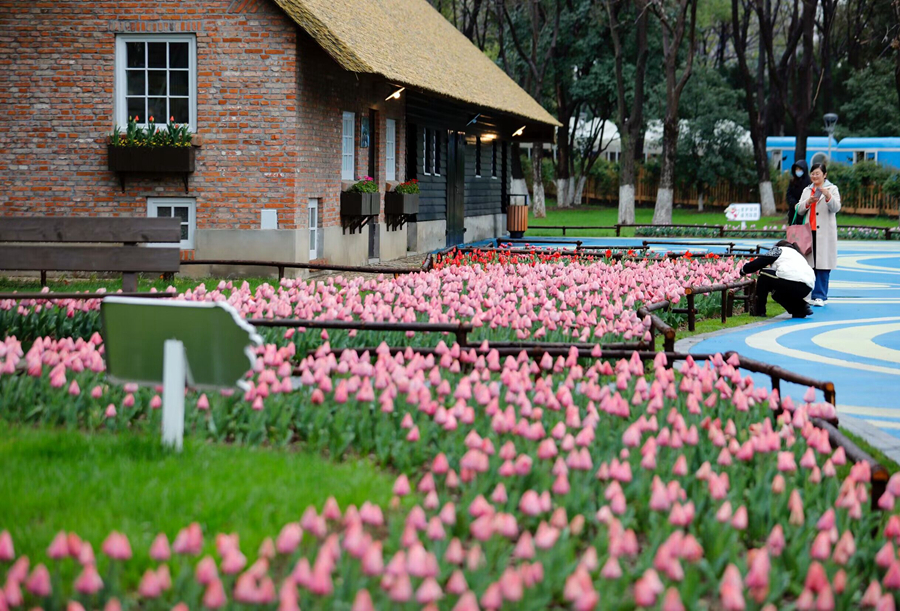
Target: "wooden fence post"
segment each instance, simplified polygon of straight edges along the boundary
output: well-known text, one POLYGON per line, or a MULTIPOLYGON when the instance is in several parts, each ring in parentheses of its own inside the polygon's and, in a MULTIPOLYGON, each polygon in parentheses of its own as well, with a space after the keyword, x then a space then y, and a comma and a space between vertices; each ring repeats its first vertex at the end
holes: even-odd
POLYGON ((686 289, 686 293, 688 304, 688 326, 690 331, 695 331, 696 314, 695 305, 695 296, 690 287, 686 289))

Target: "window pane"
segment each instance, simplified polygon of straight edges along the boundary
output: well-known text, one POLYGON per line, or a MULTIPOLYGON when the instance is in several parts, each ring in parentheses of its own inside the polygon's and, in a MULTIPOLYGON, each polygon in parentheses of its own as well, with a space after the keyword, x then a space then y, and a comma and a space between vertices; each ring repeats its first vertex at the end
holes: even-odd
POLYGON ((148 98, 148 108, 147 113, 148 117, 152 117, 156 123, 165 123, 168 117, 167 114, 167 102, 166 98, 148 98))
POLYGON ((145 49, 145 42, 126 42, 127 67, 132 68, 142 68, 146 66, 145 49))
POLYGON ((127 113, 128 117, 136 117, 138 121, 146 121, 147 115, 145 105, 145 98, 141 97, 138 98, 130 97, 127 100, 127 113))
POLYGON ((132 95, 141 96, 145 95, 145 70, 127 70, 127 95, 132 95))
POLYGON ((312 228, 316 226, 316 209, 314 208, 309 208, 308 213, 309 211, 309 227, 312 228))
POLYGON ((169 68, 188 68, 189 47, 189 43, 185 42, 169 43, 169 68))
POLYGON ((189 228, 187 224, 183 223, 181 226, 181 232, 180 239, 183 240, 188 240, 189 238, 189 228))
POLYGON ((316 233, 317 233, 315 229, 311 229, 310 232, 309 240, 310 246, 310 250, 311 252, 316 250, 317 246, 316 245, 316 233))
POLYGON ((188 71, 171 71, 169 74, 170 84, 169 95, 180 96, 189 96, 189 89, 188 91, 189 84, 188 71))
POLYGON ((148 72, 148 95, 163 96, 167 95, 167 72, 164 70, 152 70, 148 72))
POLYGON ((157 209, 157 217, 164 218, 168 218, 172 216, 172 208, 169 206, 158 206, 157 209))
POLYGON ((188 98, 171 98, 169 101, 169 111, 170 117, 174 117, 174 122, 181 124, 189 123, 189 102, 188 98))
POLYGON ((167 43, 161 42, 163 43, 148 43, 148 66, 152 68, 167 68, 167 43))
POLYGON ((189 219, 189 208, 181 206, 176 206, 178 207, 174 207, 174 216, 181 219, 182 223, 187 223, 189 219))

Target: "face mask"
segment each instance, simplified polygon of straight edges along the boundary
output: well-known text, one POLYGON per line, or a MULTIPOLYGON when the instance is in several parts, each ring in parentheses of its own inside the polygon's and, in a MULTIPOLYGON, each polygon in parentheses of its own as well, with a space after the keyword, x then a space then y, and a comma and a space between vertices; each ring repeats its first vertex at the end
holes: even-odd
POLYGON ((796 170, 795 172, 795 176, 799 178, 802 178, 804 174, 805 173, 801 170, 796 170))

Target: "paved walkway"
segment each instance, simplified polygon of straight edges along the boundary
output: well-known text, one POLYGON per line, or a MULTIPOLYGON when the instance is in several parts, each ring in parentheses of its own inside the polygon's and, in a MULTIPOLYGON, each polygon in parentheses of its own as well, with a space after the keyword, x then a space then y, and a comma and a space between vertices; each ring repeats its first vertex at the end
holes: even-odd
MULTIPOLYGON (((775 364, 810 377, 835 382, 838 411, 842 426, 862 435, 871 443, 896 460, 900 459, 900 242, 874 241, 840 241, 839 246, 838 268, 832 272, 829 301, 825 307, 813 308, 814 315, 806 319, 791 320, 787 315, 758 323, 683 340, 676 344, 676 349, 696 353, 710 353, 734 350, 751 358, 775 364)), ((587 243, 634 245, 640 243, 640 239, 578 238, 587 243)), ((782 393, 800 401, 807 388, 782 382, 782 393)), ((771 245, 776 240, 736 240, 740 246, 771 245)), ((755 383, 770 387, 769 377, 758 375, 755 383)), ((534 238, 534 243, 539 246, 541 238, 534 238)), ((699 253, 705 249, 690 249, 699 253)))

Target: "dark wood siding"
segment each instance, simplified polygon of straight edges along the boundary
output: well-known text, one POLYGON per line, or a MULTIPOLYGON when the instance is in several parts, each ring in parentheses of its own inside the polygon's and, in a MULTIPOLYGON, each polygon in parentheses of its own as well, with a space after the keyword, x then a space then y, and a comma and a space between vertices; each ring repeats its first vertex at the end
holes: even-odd
POLYGON ((469 217, 498 214, 502 212, 502 201, 504 193, 509 190, 503 186, 510 172, 504 170, 503 142, 498 140, 496 152, 497 177, 493 179, 492 174, 491 158, 493 142, 482 142, 481 159, 481 177, 476 177, 476 148, 473 138, 469 138, 466 151, 465 196, 465 216, 469 217))
POLYGON ((443 130, 437 130, 440 136, 440 150, 439 161, 441 166, 439 175, 430 174, 426 175, 424 171, 424 137, 425 129, 433 129, 417 123, 415 131, 415 175, 419 182, 420 190, 419 212, 417 217, 419 221, 441 220, 446 218, 447 176, 447 133, 443 130))

